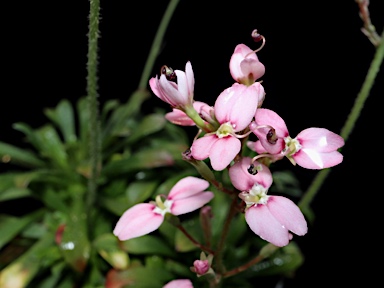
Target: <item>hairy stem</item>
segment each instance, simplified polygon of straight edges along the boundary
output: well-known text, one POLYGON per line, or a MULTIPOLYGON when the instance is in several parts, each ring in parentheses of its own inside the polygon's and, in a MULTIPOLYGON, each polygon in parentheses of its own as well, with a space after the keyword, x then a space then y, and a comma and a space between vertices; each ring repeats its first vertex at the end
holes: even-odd
POLYGON ((88 190, 86 202, 88 212, 92 206, 93 206, 97 192, 97 181, 101 156, 100 139, 100 130, 98 105, 98 86, 97 82, 98 78, 97 74, 98 62, 98 49, 99 27, 99 15, 100 5, 99 0, 90 0, 89 28, 88 39, 87 86, 86 85, 89 114, 89 152, 91 171, 88 183, 88 190))

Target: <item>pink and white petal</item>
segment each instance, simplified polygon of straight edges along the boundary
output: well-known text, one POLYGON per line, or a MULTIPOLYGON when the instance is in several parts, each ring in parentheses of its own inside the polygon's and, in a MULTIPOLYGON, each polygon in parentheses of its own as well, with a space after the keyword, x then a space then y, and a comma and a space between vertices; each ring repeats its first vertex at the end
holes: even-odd
POLYGON ((189 99, 189 91, 187 79, 185 72, 179 70, 175 70, 175 73, 177 77, 178 90, 180 94, 181 96, 182 94, 183 99, 189 99))
POLYGON ((344 145, 344 139, 339 135, 324 128, 319 128, 311 127, 313 128, 308 128, 302 131, 298 134, 296 138, 300 143, 303 147, 316 150, 320 152, 330 152, 334 151, 338 149, 344 145))
POLYGON ((255 115, 255 122, 251 123, 250 128, 253 133, 258 137, 262 145, 268 152, 272 154, 276 154, 280 153, 285 146, 284 138, 290 135, 289 134, 287 128, 283 119, 275 112, 271 110, 264 108, 258 108, 255 115), (266 136, 270 129, 269 127, 263 128, 258 128, 258 126, 263 126, 265 125, 270 126, 274 128, 276 135, 278 138, 277 142, 273 144, 269 143, 266 136))
POLYGON ((216 100, 214 107, 216 119, 222 124, 228 122, 230 122, 234 127, 234 131, 241 131, 249 125, 253 118, 257 108, 259 96, 258 93, 258 86, 253 86, 248 87, 242 84, 235 83, 230 87, 223 91, 216 100))
POLYGON ((234 187, 241 191, 246 191, 251 189, 255 183, 261 184, 264 188, 268 189, 272 185, 273 179, 272 174, 267 166, 256 161, 254 163, 255 166, 261 166, 261 170, 255 175, 253 175, 248 172, 248 167, 249 169, 252 159, 249 157, 244 157, 238 162, 237 162, 229 168, 229 176, 234 187))
POLYGON ((256 140, 258 141, 247 141, 247 147, 253 151, 257 152, 259 154, 267 153, 267 151, 261 143, 260 140, 256 140))
POLYGON ((240 151, 241 147, 241 141, 237 138, 232 136, 228 136, 223 138, 219 138, 213 145, 211 149, 209 157, 212 168, 217 171, 220 171, 226 168, 240 151))
POLYGON ((186 64, 185 68, 185 72, 187 80, 188 89, 189 93, 189 96, 192 96, 193 99, 194 88, 195 80, 193 71, 192 66, 190 61, 189 60, 186 64))
POLYGON ((209 187, 209 182, 203 179, 191 176, 186 176, 188 177, 183 178, 176 183, 172 188, 169 193, 167 199, 172 200, 176 200, 190 197, 196 194, 200 193, 209 187))
POLYGON ((188 213, 196 210, 202 207, 210 201, 214 196, 213 192, 207 191, 206 192, 202 192, 190 197, 182 199, 175 200, 171 208, 171 213, 174 215, 179 215, 188 213))
POLYGON ((230 87, 221 92, 215 102, 214 108, 216 119, 217 119, 219 123, 224 124, 222 123, 230 122, 231 118, 230 118, 232 107, 235 105, 239 95, 246 89, 246 86, 242 84, 236 83, 230 87))
POLYGON ((168 113, 166 113, 165 118, 170 122, 177 125, 184 126, 195 126, 195 122, 194 122, 182 111, 178 109, 173 109, 173 111, 168 113))
POLYGON ((151 89, 154 94, 162 100, 164 101, 158 88, 158 81, 159 81, 157 76, 155 77, 154 77, 149 80, 149 84, 151 89))
POLYGON ((343 156, 340 152, 336 151, 331 152, 327 153, 320 153, 315 150, 302 148, 296 153, 292 156, 298 165, 304 168, 309 169, 315 169, 315 170, 327 168, 335 166, 339 164, 343 161, 343 156))
POLYGON ((193 286, 192 282, 188 279, 176 279, 178 280, 173 280, 169 282, 161 288, 193 288, 193 286))
MULTIPOLYGON (((263 86, 259 83, 255 83, 254 85, 246 87, 246 89, 239 89, 238 95, 235 95, 237 99, 234 104, 231 108, 229 115, 230 119, 229 120, 234 126, 234 131, 241 131, 247 127, 251 122, 255 114, 258 104, 259 100, 259 96, 263 94, 264 90, 263 86)), ((245 85, 235 83, 236 84, 232 86, 240 87, 245 85)))
POLYGON ((252 77, 255 81, 256 80, 262 77, 265 73, 265 67, 262 63, 257 60, 250 58, 245 58, 242 62, 241 60, 240 66, 242 73, 247 77, 249 77, 249 75, 252 75, 252 77))
POLYGON ((285 246, 289 243, 289 234, 288 229, 283 226, 278 222, 265 205, 259 204, 260 205, 255 205, 247 209, 245 213, 245 218, 247 223, 252 231, 263 239, 271 243, 276 246, 280 247, 285 246))
POLYGON ((113 234, 123 241, 145 235, 158 229, 162 223, 164 219, 162 215, 153 212, 155 205, 147 203, 142 203, 133 206, 129 209, 121 216, 116 225, 113 231, 113 234))
MULTIPOLYGON (((240 64, 242 60, 243 62, 245 56, 252 52, 252 50, 247 46, 243 44, 238 44, 235 48, 234 52, 231 57, 229 65, 231 75, 235 81, 239 81, 240 79, 244 77, 244 75, 240 67, 240 64)), ((255 53, 249 54, 249 58, 252 59, 258 60, 258 59, 255 53)))
POLYGON ((183 96, 178 90, 178 85, 172 81, 167 80, 165 75, 161 75, 160 78, 159 82, 164 96, 169 101, 167 101, 171 106, 176 107, 185 104, 186 100, 183 96))
POLYGON ((297 235, 302 236, 306 234, 308 230, 307 223, 302 213, 299 208, 294 202, 287 198, 282 196, 270 196, 268 200, 267 206, 272 215, 283 225, 289 230, 297 235))
POLYGON ((203 160, 209 157, 210 153, 211 150, 214 143, 220 139, 215 135, 213 134, 210 135, 204 135, 204 136, 193 141, 191 148, 191 154, 194 159, 199 160, 203 160))
POLYGON ((257 125, 267 125, 272 126, 275 130, 278 137, 286 137, 289 135, 287 127, 284 120, 275 112, 269 109, 263 108, 258 108, 256 112, 255 117, 255 121, 257 125))

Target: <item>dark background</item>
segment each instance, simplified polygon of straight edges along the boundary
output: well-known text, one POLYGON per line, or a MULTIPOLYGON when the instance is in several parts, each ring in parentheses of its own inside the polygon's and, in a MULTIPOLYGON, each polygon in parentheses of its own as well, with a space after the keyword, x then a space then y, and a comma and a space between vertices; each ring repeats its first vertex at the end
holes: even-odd
MULTIPOLYGON (((262 79, 267 95, 263 106, 275 111, 284 118, 292 137, 307 127, 323 127, 339 133, 361 87, 375 51, 374 47, 360 30, 363 24, 358 14, 358 4, 352 1, 218 1, 214 4, 208 1, 191 1, 181 0, 172 19, 165 37, 163 48, 156 62, 152 75, 158 74, 161 66, 165 64, 175 69, 184 70, 185 64, 190 59, 195 75, 195 99, 213 105, 216 97, 234 82, 229 73, 228 63, 236 44, 243 43, 256 49, 258 44, 253 43, 249 33, 255 28, 266 37, 266 46, 258 54, 260 60, 266 67, 266 72, 262 79)), ((357 123, 342 152, 344 156, 343 163, 333 168, 327 180, 315 198, 312 207, 316 214, 316 220, 305 237, 295 237, 305 255, 305 263, 297 272, 294 279, 285 281, 285 287, 318 287, 331 284, 348 286, 363 280, 367 287, 384 282, 378 271, 382 265, 382 227, 380 210, 383 186, 380 180, 382 153, 381 126, 383 122, 379 102, 383 94, 383 73, 382 69, 357 123)), ((42 111, 46 107, 53 107, 64 97, 74 102, 86 94, 86 73, 87 33, 89 2, 83 1, 12 1, 2 4, 1 31, 1 86, 0 141, 23 145, 23 135, 10 127, 15 122, 25 122, 37 128, 47 121, 42 111)), ((168 1, 101 1, 101 33, 99 55, 99 99, 101 103, 109 99, 126 99, 137 87, 146 58, 168 1)), ((380 34, 384 25, 384 13, 379 0, 372 0, 369 6, 373 23, 380 34)), ((307 188, 316 173, 297 166, 291 168, 299 177, 303 190, 307 188)), ((168 107, 154 96, 144 106, 149 111, 155 106, 168 107)))

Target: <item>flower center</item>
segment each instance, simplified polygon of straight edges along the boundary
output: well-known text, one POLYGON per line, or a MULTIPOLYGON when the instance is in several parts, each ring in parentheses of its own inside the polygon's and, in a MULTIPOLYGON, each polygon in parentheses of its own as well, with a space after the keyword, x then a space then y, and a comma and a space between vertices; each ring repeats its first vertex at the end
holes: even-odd
POLYGON ((265 188, 261 185, 257 183, 255 183, 252 188, 248 191, 244 191, 239 194, 239 198, 241 198, 246 204, 247 208, 255 204, 266 204, 268 201, 269 196, 267 194, 267 189, 265 188))
POLYGON ((228 122, 221 125, 216 132, 217 137, 220 138, 226 137, 234 134, 234 127, 230 124, 232 123, 228 122))
POLYGON ((156 208, 152 211, 155 213, 159 214, 163 216, 165 216, 166 213, 170 213, 171 215, 171 210, 170 210, 172 205, 174 201, 172 200, 166 200, 163 202, 160 195, 157 195, 156 198, 156 208))
POLYGON ((299 141, 295 138, 293 139, 289 136, 287 137, 285 137, 284 140, 286 145, 282 152, 288 157, 293 155, 299 151, 302 147, 299 141))

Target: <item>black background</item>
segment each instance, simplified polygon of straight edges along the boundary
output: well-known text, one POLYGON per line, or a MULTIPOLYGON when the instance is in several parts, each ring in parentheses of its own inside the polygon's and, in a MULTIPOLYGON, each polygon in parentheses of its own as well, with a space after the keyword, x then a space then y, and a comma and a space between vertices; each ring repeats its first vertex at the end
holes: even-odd
MULTIPOLYGON (((266 45, 258 54, 260 60, 266 67, 266 72, 262 79, 267 95, 263 106, 275 111, 284 118, 292 137, 307 127, 323 127, 339 133, 361 87, 375 51, 374 47, 360 30, 362 23, 356 1, 220 1, 214 2, 181 0, 178 6, 165 36, 164 45, 155 65, 152 76, 158 74, 161 66, 165 64, 175 69, 184 70, 185 64, 190 59, 195 75, 195 99, 213 105, 216 97, 234 82, 229 73, 228 63, 236 45, 240 43, 257 48, 250 37, 251 31, 256 28, 266 37, 266 45)), ((380 210, 383 186, 380 180, 382 154, 380 99, 383 95, 383 73, 382 68, 357 123, 342 152, 344 156, 343 163, 333 168, 327 180, 315 198, 312 207, 316 214, 316 220, 305 237, 295 237, 306 256, 305 263, 297 272, 294 279, 287 281, 284 287, 318 287, 331 284, 348 285, 363 281, 368 286, 384 282, 377 270, 381 264, 382 227, 380 210)), ((89 2, 85 1, 12 1, 2 5, 1 28, 1 86, 0 141, 24 146, 22 134, 12 129, 12 122, 25 122, 37 128, 47 121, 42 111, 46 107, 54 107, 62 97, 74 101, 86 94, 86 73, 87 33, 89 2)), ((153 39, 168 1, 101 1, 101 36, 99 44, 99 99, 101 103, 109 99, 125 100, 136 89, 153 39)), ((384 25, 384 13, 379 0, 372 0, 369 7, 373 23, 380 34, 384 25)), ((317 173, 299 167, 290 167, 298 175, 304 191, 317 173)), ((154 96, 144 106, 149 111, 155 106, 168 107, 154 96)))

